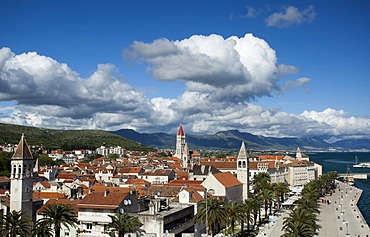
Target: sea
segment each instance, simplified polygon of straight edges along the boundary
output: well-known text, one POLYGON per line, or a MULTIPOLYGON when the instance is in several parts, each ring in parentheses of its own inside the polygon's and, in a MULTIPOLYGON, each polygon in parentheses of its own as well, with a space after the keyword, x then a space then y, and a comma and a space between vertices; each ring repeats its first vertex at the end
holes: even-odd
MULTIPOLYGON (((370 168, 354 168, 353 166, 356 162, 356 155, 359 163, 364 162, 370 162, 370 152, 321 152, 317 153, 304 153, 309 156, 311 161, 321 164, 323 168, 323 173, 327 173, 329 171, 335 171, 338 173, 347 173, 347 168, 352 173, 370 173, 370 168)), ((370 175, 367 180, 355 180, 355 186, 363 190, 361 197, 358 203, 358 206, 363 216, 370 226, 370 175)))

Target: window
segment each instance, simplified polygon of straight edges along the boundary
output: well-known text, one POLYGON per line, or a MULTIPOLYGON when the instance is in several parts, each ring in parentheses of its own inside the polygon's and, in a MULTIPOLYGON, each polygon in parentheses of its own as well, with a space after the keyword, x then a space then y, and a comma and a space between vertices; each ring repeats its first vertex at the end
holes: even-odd
POLYGON ((92 228, 92 223, 86 223, 86 229, 91 230, 92 228))
POLYGON ((15 178, 16 170, 16 166, 14 164, 13 169, 13 178, 15 178))

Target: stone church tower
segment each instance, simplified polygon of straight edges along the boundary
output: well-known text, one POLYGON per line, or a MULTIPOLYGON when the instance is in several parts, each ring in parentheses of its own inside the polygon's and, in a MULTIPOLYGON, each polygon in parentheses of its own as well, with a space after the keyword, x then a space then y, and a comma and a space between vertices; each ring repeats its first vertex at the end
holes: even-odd
POLYGON ((178 129, 176 143, 176 151, 174 156, 180 158, 182 161, 182 166, 184 169, 188 168, 189 152, 187 144, 185 138, 185 134, 183 129, 182 124, 180 124, 178 129))
POLYGON ((248 165, 249 165, 247 153, 244 142, 243 141, 237 157, 237 178, 243 185, 243 200, 245 200, 248 198, 249 188, 249 169, 248 165))
POLYGON ((11 187, 10 206, 10 210, 23 211, 31 218, 32 216, 33 186, 33 184, 34 174, 33 176, 34 160, 32 154, 23 133, 21 139, 11 159, 11 187))

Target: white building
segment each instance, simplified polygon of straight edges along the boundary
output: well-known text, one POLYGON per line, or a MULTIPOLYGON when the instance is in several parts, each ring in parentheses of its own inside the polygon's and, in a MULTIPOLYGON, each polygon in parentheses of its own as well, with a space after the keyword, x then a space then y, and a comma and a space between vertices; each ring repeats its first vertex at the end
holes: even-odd
POLYGON ((243 185, 234 175, 229 172, 224 173, 211 174, 202 182, 202 186, 206 188, 207 192, 209 192, 212 196, 221 198, 222 199, 226 201, 224 202, 231 201, 238 202, 242 201, 243 195, 243 185))
POLYGON ((176 175, 174 171, 171 169, 155 169, 151 171, 150 171, 140 174, 140 178, 145 180, 153 184, 164 184, 170 182, 170 181, 175 179, 176 175))
POLYGON ((117 213, 130 213, 138 211, 138 205, 135 193, 126 192, 108 191, 103 192, 93 192, 84 197, 77 205, 78 209, 78 220, 80 223, 79 229, 80 229, 79 237, 109 237, 106 227, 112 220, 109 215, 113 215, 117 213))
POLYGON ((237 157, 237 179, 242 183, 243 187, 243 193, 242 197, 244 201, 245 200, 248 199, 249 187, 249 163, 247 154, 244 142, 243 141, 237 157))
POLYGON ((10 178, 11 182, 10 211, 22 211, 26 213, 30 218, 33 216, 32 204, 33 196, 33 183, 34 177, 33 170, 35 161, 33 157, 25 138, 23 133, 21 139, 11 159, 11 176, 10 178))
POLYGON ((174 155, 176 157, 181 159, 182 161, 182 167, 185 169, 187 169, 190 164, 189 163, 189 152, 185 137, 185 134, 183 129, 182 124, 180 124, 178 130, 176 140, 176 151, 174 155))
POLYGON ((96 149, 96 153, 99 154, 106 156, 110 155, 111 154, 116 154, 120 156, 125 154, 125 149, 119 146, 115 147, 109 147, 109 148, 104 146, 100 146, 102 147, 96 149))
POLYGON ((302 186, 306 184, 310 181, 315 179, 318 178, 318 170, 316 167, 314 162, 310 162, 306 160, 294 160, 286 166, 287 168, 288 173, 287 177, 288 177, 287 181, 290 186, 302 186))

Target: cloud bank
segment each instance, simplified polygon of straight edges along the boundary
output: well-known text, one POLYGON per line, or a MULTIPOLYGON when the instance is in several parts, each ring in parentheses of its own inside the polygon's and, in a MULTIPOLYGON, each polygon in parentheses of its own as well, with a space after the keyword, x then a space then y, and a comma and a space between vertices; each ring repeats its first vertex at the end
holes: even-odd
POLYGON ((282 83, 281 79, 284 75, 297 73, 298 69, 291 65, 278 64, 276 53, 266 41, 247 33, 245 36, 224 38, 219 35, 194 35, 186 39, 174 41, 159 39, 152 42, 133 42, 124 53, 129 61, 145 63, 148 67, 148 71, 155 79, 163 81, 184 81, 185 91, 174 98, 157 97, 149 99, 140 88, 135 88, 125 82, 117 68, 110 64, 98 65, 96 71, 86 78, 81 78, 79 74, 65 64, 48 57, 32 52, 17 55, 8 48, 0 48, 0 103, 7 103, 0 111, 0 122, 60 129, 94 129, 115 130, 123 128, 130 128, 140 132, 175 132, 179 123, 183 124, 187 133, 199 133, 208 134, 223 130, 234 129, 259 135, 282 137, 307 137, 323 135, 348 137, 355 136, 370 137, 370 118, 350 117, 343 111, 329 108, 323 111, 305 111, 301 114, 291 114, 280 110, 268 109, 253 104, 253 100, 297 87, 306 86, 312 80, 306 76, 282 83), (10 100, 14 105, 9 105, 10 100))

